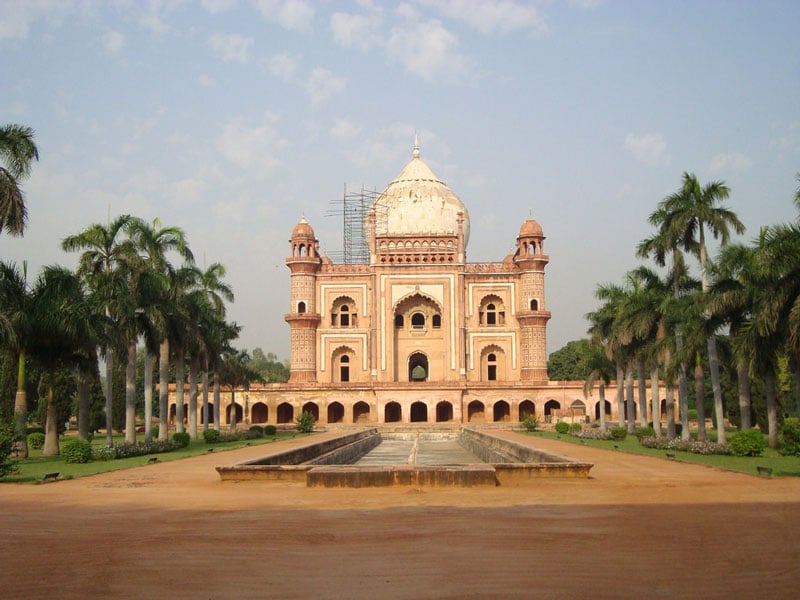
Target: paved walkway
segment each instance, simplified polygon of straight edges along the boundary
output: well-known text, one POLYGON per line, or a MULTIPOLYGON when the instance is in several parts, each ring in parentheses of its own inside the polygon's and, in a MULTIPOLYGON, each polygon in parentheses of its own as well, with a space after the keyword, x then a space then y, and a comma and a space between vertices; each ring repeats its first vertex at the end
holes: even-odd
MULTIPOLYGON (((262 456, 266 447, 258 446, 68 481, 36 485, 0 485, 0 589, 4 598, 133 598, 154 597, 219 599, 250 598, 303 599, 311 598, 452 599, 505 598, 782 598, 796 595, 797 558, 800 554, 800 479, 765 479, 698 466, 595 449, 507 432, 494 433, 595 464, 589 480, 539 480, 516 487, 456 489, 311 489, 293 482, 221 482, 213 467, 262 456)), ((307 443, 307 438, 271 444, 275 450, 307 443)))

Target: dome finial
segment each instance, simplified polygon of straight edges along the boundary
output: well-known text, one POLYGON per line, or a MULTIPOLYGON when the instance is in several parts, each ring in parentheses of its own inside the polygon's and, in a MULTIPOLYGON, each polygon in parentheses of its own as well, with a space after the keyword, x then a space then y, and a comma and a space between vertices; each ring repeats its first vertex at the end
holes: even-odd
POLYGON ((414 146, 412 156, 413 158, 418 159, 420 156, 418 137, 417 133, 415 130, 414 146))

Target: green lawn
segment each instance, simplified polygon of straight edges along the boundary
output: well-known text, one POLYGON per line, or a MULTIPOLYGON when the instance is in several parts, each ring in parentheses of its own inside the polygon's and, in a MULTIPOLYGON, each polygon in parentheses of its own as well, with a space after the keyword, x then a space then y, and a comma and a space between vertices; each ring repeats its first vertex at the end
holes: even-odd
MULTIPOLYGON (((624 441, 602 440, 585 440, 565 434, 560 435, 550 431, 537 431, 532 433, 520 432, 527 435, 543 437, 549 439, 556 439, 569 443, 603 449, 613 452, 623 452, 660 458, 664 460, 675 460, 690 463, 694 463, 756 475, 758 466, 772 468, 772 476, 789 476, 796 477, 800 476, 800 457, 782 456, 775 450, 767 448, 761 457, 747 457, 712 455, 703 455, 679 451, 669 451, 676 458, 668 459, 666 455, 667 451, 642 447, 635 436, 629 435, 624 441)), ((709 438, 716 439, 716 432, 709 432, 709 438)))
MULTIPOLYGON (((309 435, 292 432, 278 432, 274 437, 209 444, 200 439, 192 441, 186 448, 165 453, 106 461, 94 461, 83 464, 66 463, 62 456, 44 457, 41 450, 30 450, 29 458, 16 461, 17 471, 1 479, 0 483, 14 483, 41 482, 43 474, 57 472, 62 480, 93 475, 100 473, 145 465, 150 456, 158 457, 158 462, 167 462, 205 454, 211 449, 217 453, 253 445, 267 444, 301 435, 309 435)), ((92 444, 96 447, 103 447, 105 443, 105 436, 95 436, 92 444)), ((114 435, 114 444, 124 443, 124 435, 114 435)), ((60 440, 62 444, 73 436, 61 436, 60 440)), ((143 434, 138 436, 140 442, 144 440, 143 434)))

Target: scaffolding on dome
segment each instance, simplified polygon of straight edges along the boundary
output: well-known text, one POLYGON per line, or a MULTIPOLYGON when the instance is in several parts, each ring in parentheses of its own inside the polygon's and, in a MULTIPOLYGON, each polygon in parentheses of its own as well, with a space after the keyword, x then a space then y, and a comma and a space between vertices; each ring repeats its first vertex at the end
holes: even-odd
MULTIPOLYGON (((369 264, 369 250, 367 236, 365 230, 367 213, 380 196, 379 192, 362 187, 359 192, 348 192, 346 184, 341 199, 332 200, 326 216, 338 217, 342 219, 342 249, 330 252, 330 257, 335 263, 352 264, 369 264)), ((376 220, 385 219, 385 215, 381 216, 385 211, 381 211, 379 206, 376 206, 380 214, 376 214, 376 220)))

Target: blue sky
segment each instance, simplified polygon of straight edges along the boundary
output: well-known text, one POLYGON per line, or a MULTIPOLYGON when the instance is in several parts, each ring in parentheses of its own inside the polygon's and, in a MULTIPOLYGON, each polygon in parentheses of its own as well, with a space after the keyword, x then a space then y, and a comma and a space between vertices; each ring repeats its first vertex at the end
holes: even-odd
POLYGON ((795 219, 793 198, 800 166, 800 4, 795 1, 609 1, 411 0, 407 2, 314 2, 303 0, 132 1, 0 0, 0 122, 32 125, 42 157, 25 186, 30 218, 24 239, 0 236, 0 259, 27 262, 35 274, 43 264, 75 265, 77 257, 60 251, 61 238, 125 212, 184 228, 199 263, 223 262, 237 297, 228 316, 245 327, 238 345, 288 356, 289 332, 282 315, 288 310, 288 235, 303 213, 314 227, 323 249, 333 253, 341 248, 341 224, 327 214, 345 186, 381 190, 409 161, 415 131, 419 134, 422 158, 460 197, 472 216, 469 261, 499 261, 510 251, 522 222, 531 215, 543 225, 550 262, 547 272, 548 352, 585 335, 584 314, 594 309, 596 283, 617 281, 636 264, 635 244, 652 232, 646 218, 661 199, 679 187, 683 171, 695 172, 702 182, 722 179, 732 188, 728 204, 749 228, 743 240, 753 239, 761 226, 795 219))

